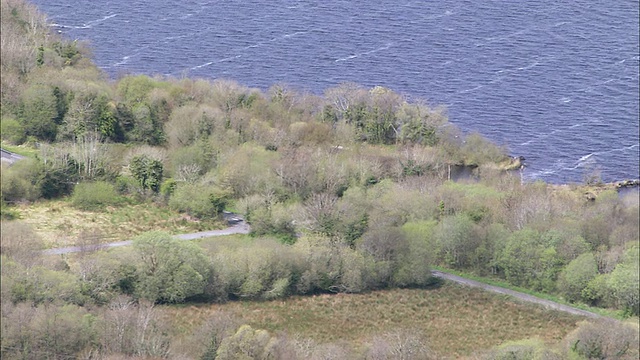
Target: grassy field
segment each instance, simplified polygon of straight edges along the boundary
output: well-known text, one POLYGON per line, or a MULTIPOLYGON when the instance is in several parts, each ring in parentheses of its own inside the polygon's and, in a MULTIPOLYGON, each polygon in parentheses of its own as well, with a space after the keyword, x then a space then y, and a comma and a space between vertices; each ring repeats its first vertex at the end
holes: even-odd
POLYGON ((59 247, 90 243, 104 243, 129 239, 141 233, 152 230, 165 231, 175 234, 211 230, 225 226, 221 223, 212 220, 206 221, 198 221, 151 202, 147 203, 112 207, 108 207, 99 212, 78 210, 65 200, 40 201, 33 204, 17 206, 21 220, 32 225, 35 230, 44 240, 46 247, 59 247))
POLYGON ((516 302, 502 296, 453 284, 446 283, 440 287, 432 289, 401 289, 378 291, 366 294, 346 294, 293 297, 285 300, 265 302, 235 302, 190 306, 167 306, 162 308, 182 330, 186 332, 217 311, 229 312, 254 328, 265 329, 273 333, 281 331, 312 339, 320 343, 341 342, 345 341, 357 348, 379 334, 399 329, 409 330, 424 338, 427 344, 442 357, 462 358, 484 349, 488 349, 507 341, 536 337, 550 343, 558 341, 576 326, 579 317, 516 302))

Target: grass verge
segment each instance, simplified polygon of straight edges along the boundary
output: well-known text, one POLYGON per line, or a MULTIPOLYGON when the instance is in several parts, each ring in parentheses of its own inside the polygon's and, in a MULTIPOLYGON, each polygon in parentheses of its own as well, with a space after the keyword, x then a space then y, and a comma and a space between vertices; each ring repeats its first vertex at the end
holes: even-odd
POLYGON ((524 288, 512 285, 503 280, 477 276, 473 274, 452 269, 436 266, 432 266, 433 269, 453 274, 465 278, 486 284, 504 288, 534 296, 540 298, 556 302, 565 305, 592 312, 602 316, 622 320, 624 317, 621 311, 601 308, 593 307, 580 303, 571 303, 558 296, 539 292, 524 288))
POLYGON ((34 158, 39 152, 39 150, 35 148, 24 146, 18 146, 9 144, 3 141, 0 146, 5 150, 20 155, 34 158))

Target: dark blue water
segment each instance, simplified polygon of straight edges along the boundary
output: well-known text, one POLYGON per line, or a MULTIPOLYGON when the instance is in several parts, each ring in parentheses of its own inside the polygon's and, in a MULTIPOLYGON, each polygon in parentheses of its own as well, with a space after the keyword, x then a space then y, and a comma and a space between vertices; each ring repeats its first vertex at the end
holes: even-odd
POLYGON ((605 181, 639 177, 639 3, 634 0, 599 1, 595 0, 561 1, 468 1, 452 0, 430 1, 277 1, 134 1, 122 0, 106 1, 34 0, 67 37, 91 41, 97 64, 114 76, 123 73, 136 73, 233 79, 244 85, 265 89, 276 83, 286 83, 318 94, 342 82, 351 81, 368 87, 381 85, 412 98, 421 98, 433 105, 446 104, 450 120, 466 131, 474 130, 509 148, 510 153, 528 158, 525 177, 554 183, 581 182, 586 174, 599 171, 605 181))

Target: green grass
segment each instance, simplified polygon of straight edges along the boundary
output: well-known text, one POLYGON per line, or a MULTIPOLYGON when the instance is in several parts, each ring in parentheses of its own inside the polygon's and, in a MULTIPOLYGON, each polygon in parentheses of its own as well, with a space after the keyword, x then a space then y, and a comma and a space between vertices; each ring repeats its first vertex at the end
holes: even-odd
POLYGON ((67 199, 58 200, 40 201, 32 204, 18 205, 16 208, 20 214, 21 220, 31 224, 37 234, 42 237, 47 247, 60 247, 78 245, 90 240, 94 243, 104 243, 130 239, 144 232, 153 230, 164 231, 174 234, 189 233, 222 228, 227 226, 219 221, 213 219, 197 220, 152 202, 141 203, 137 204, 126 201, 117 206, 105 206, 102 210, 90 211, 77 210, 67 199))
POLYGON ((346 294, 307 296, 297 296, 275 301, 239 301, 222 304, 208 304, 185 306, 161 306, 161 310, 173 323, 175 327, 186 331, 197 328, 203 320, 220 311, 229 313, 255 328, 264 329, 275 335, 282 332, 311 339, 319 343, 346 343, 357 350, 378 335, 399 329, 410 331, 423 339, 430 348, 444 358, 459 358, 469 356, 478 351, 491 348, 505 342, 529 338, 538 338, 550 344, 559 342, 582 318, 533 305, 525 304, 488 292, 451 283, 444 283, 441 287, 430 289, 398 289, 379 291, 363 294, 346 294))
POLYGON ((465 278, 486 284, 504 288, 520 292, 540 298, 556 302, 561 304, 570 306, 595 313, 599 315, 616 319, 623 319, 625 318, 622 312, 618 310, 607 309, 588 306, 588 305, 580 303, 571 303, 560 297, 555 295, 534 291, 530 289, 515 286, 503 280, 494 278, 482 277, 469 273, 437 266, 432 266, 433 269, 443 271, 465 278))
POLYGON ((31 147, 23 146, 19 146, 8 144, 9 143, 3 141, 0 146, 5 150, 12 152, 19 155, 30 157, 35 157, 39 152, 39 150, 35 148, 31 147))

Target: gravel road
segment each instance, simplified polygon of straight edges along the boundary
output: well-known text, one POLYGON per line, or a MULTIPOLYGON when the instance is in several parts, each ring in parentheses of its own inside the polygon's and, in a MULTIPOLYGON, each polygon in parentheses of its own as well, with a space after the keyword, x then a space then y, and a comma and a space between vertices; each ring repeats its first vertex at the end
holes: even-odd
POLYGON ((550 309, 566 312, 571 314, 593 318, 602 318, 602 316, 594 313, 554 302, 549 300, 543 299, 527 294, 499 287, 486 284, 444 272, 435 270, 431 272, 433 276, 438 278, 454 282, 468 286, 480 288, 492 292, 507 295, 523 301, 542 305, 550 309))
MULTIPOLYGON (((207 237, 231 235, 234 234, 248 234, 250 230, 248 225, 243 221, 239 221, 235 224, 225 229, 219 230, 215 230, 193 233, 177 235, 175 237, 181 240, 193 240, 207 237)), ((88 251, 93 251, 131 245, 133 240, 128 240, 126 241, 122 241, 96 245, 82 246, 76 246, 61 248, 57 248, 45 250, 42 253, 46 255, 57 255, 88 251)))

